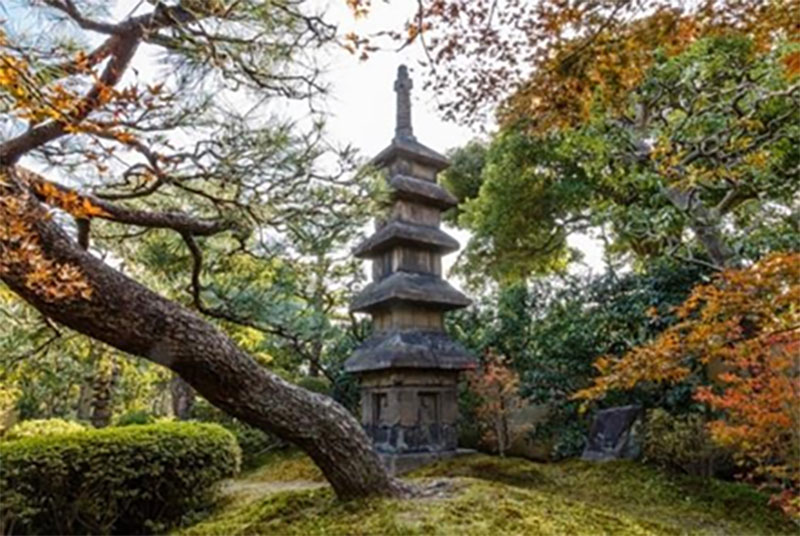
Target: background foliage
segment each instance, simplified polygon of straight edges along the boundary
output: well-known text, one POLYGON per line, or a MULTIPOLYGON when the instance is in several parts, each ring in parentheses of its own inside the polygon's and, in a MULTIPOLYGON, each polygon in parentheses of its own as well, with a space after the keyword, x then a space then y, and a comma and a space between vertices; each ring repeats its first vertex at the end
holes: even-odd
MULTIPOLYGON (((572 399, 574 392, 589 385, 596 372, 593 363, 602 355, 621 355, 638 345, 648 341, 676 320, 671 309, 687 297, 693 285, 704 277, 706 269, 665 261, 642 273, 618 274, 611 272, 598 276, 577 276, 535 280, 529 284, 512 285, 483 300, 474 308, 454 315, 449 321, 450 331, 479 356, 494 351, 505 356, 520 378, 520 394, 528 403, 546 406, 549 412, 546 421, 538 424, 534 433, 539 439, 553 439, 553 456, 558 457, 578 455, 583 447, 591 415, 580 414, 580 403, 572 399)), ((609 405, 636 403, 651 406, 660 405, 679 412, 690 410, 693 405, 690 386, 682 384, 668 388, 643 387, 632 393, 622 393, 605 401, 609 405)))

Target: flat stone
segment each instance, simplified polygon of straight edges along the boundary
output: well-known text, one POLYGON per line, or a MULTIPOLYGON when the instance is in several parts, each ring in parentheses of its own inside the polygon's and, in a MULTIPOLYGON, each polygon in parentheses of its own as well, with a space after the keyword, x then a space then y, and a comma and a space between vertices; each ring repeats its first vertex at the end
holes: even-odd
POLYGON ((472 301, 437 275, 398 271, 378 281, 370 283, 353 301, 350 309, 354 312, 368 312, 377 308, 387 306, 392 302, 403 301, 416 303, 442 310, 450 310, 468 306, 472 301))
POLYGON ((353 251, 354 256, 361 258, 369 258, 374 257, 395 246, 402 245, 416 246, 422 249, 431 250, 444 254, 456 251, 460 248, 458 241, 439 228, 396 220, 392 220, 356 247, 353 251))
POLYGON ((349 372, 363 372, 394 368, 411 368, 461 370, 470 369, 476 366, 475 358, 460 344, 449 337, 446 333, 438 331, 408 331, 396 332, 377 332, 364 342, 345 363, 345 369, 349 372))

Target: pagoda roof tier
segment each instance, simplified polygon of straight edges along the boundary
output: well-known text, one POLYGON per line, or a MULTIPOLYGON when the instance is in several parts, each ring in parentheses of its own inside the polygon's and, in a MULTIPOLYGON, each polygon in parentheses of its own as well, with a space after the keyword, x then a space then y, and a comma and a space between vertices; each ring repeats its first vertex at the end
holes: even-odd
POLYGON ((452 340, 446 333, 438 331, 404 331, 402 332, 377 332, 360 346, 345 363, 345 369, 349 372, 364 372, 374 370, 405 368, 414 368, 460 370, 475 368, 475 360, 460 344, 452 340))
POLYGON ((400 301, 411 302, 442 310, 450 310, 468 306, 471 302, 465 295, 437 276, 429 274, 398 271, 378 281, 370 283, 353 301, 351 305, 351 311, 358 312, 366 312, 384 307, 390 303, 400 301))
POLYGON ((438 171, 444 169, 449 166, 449 162, 447 158, 434 150, 429 148, 417 141, 414 137, 400 136, 396 136, 391 142, 391 144, 383 150, 372 160, 371 164, 376 167, 383 167, 396 158, 405 158, 423 164, 430 166, 438 171))
POLYGON ((459 250, 459 242, 440 229, 432 226, 417 224, 399 220, 392 220, 379 229, 376 233, 365 240, 352 251, 355 256, 361 258, 370 258, 378 255, 396 245, 410 245, 429 250, 433 250, 443 254, 459 250))
POLYGON ((388 182, 393 191, 395 197, 418 202, 445 210, 455 206, 458 204, 457 198, 435 182, 406 175, 399 174, 391 177, 388 182))

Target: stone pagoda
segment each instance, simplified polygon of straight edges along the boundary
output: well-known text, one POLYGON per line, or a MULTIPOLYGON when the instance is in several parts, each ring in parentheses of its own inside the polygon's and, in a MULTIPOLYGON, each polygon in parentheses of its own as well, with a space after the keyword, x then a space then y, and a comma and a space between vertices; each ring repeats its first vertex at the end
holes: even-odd
POLYGON ((457 200, 436 182, 437 173, 450 165, 444 156, 418 142, 412 132, 410 94, 412 86, 406 66, 400 66, 394 88, 397 95, 396 131, 392 143, 375 157, 371 164, 385 171, 392 196, 392 205, 384 219, 376 221, 376 232, 353 250, 356 257, 373 260, 373 281, 352 302, 351 311, 371 314, 374 324, 374 334, 359 347, 345 365, 346 370, 357 375, 360 380, 362 423, 392 472, 401 472, 430 460, 457 452, 457 384, 459 372, 475 366, 474 358, 444 332, 443 316, 446 311, 467 306, 471 300, 441 278, 441 256, 459 250, 458 242, 439 228, 443 211, 457 204, 457 200))

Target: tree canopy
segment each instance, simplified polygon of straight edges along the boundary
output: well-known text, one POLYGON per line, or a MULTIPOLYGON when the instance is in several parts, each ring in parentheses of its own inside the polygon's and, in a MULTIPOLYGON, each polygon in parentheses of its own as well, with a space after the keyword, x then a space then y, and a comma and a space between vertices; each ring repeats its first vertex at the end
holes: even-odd
MULTIPOLYGON (((603 0, 588 2, 553 0, 526 2, 515 0, 424 0, 419 2, 416 15, 406 23, 404 31, 387 31, 402 46, 418 41, 427 52, 428 86, 443 95, 442 110, 446 117, 475 124, 480 123, 496 106, 501 125, 526 117, 535 120, 542 130, 577 125, 588 119, 599 88, 607 106, 626 106, 627 97, 643 80, 654 61, 653 51, 660 49, 670 56, 679 54, 699 39, 733 33, 751 36, 759 50, 768 49, 776 37, 795 39, 800 32, 800 4, 795 0, 705 0, 690 3, 671 0, 603 0)), ((358 15, 369 12, 370 0, 347 0, 358 15)), ((352 41, 366 51, 375 46, 375 38, 356 36, 352 41)), ((789 63, 798 64, 797 55, 789 63)))
MULTIPOLYGON (((470 185, 460 223, 476 233, 466 253, 469 268, 487 267, 499 280, 560 269, 571 259, 567 239, 571 234, 593 230, 606 236, 609 252, 619 255, 631 254, 637 259, 665 255, 721 268, 778 248, 797 248, 797 177, 800 172, 800 84, 790 61, 799 49, 795 43, 782 43, 767 51, 759 51, 750 37, 732 36, 701 39, 675 57, 654 51, 655 62, 625 103, 607 107, 598 88, 590 116, 579 126, 539 134, 533 120, 521 120, 502 129, 488 147, 485 159, 464 183, 470 185)), ((469 145, 462 152, 475 153, 469 145)))

